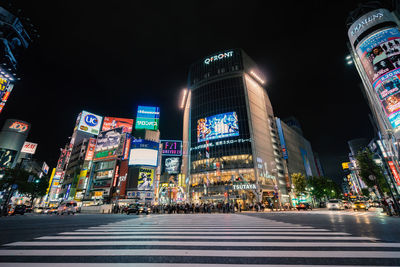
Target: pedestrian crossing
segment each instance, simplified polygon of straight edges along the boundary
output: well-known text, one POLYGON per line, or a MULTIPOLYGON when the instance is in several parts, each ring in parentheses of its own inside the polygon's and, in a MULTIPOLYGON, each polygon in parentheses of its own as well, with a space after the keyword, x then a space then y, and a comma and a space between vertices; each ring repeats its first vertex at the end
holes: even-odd
POLYGON ((62 232, 56 235, 38 237, 32 240, 9 243, 0 247, 0 266, 46 266, 62 267, 71 266, 98 267, 111 266, 115 267, 138 266, 261 266, 299 267, 308 266, 400 266, 400 243, 381 242, 374 238, 363 236, 353 236, 349 233, 332 231, 324 229, 235 214, 166 214, 144 216, 68 232, 62 232))

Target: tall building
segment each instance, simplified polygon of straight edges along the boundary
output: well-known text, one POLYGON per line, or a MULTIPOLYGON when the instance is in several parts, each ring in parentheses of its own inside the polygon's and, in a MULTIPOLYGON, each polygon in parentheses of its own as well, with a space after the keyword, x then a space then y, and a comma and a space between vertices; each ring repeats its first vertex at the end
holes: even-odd
POLYGON ((384 164, 390 168, 391 172, 388 177, 388 182, 396 184, 396 189, 398 192, 400 188, 399 167, 399 162, 400 116, 400 36, 399 21, 392 9, 395 7, 383 6, 384 3, 374 2, 361 5, 349 15, 348 24, 348 45, 354 63, 361 78, 363 86, 363 92, 368 102, 376 125, 378 129, 378 138, 382 141, 382 145, 385 149, 388 156, 385 160, 384 164))
POLYGON ((36 37, 36 34, 32 34, 32 30, 31 23, 24 23, 19 18, 2 7, 0 7, 0 114, 3 109, 9 97, 15 83, 19 79, 17 76, 18 65, 23 53, 29 46, 32 41, 32 37, 36 37))
POLYGON ((282 204, 290 202, 287 192, 288 184, 285 177, 284 164, 282 160, 279 148, 280 146, 272 106, 265 88, 266 78, 251 58, 246 55, 242 49, 232 49, 210 55, 196 62, 190 67, 188 81, 188 96, 184 104, 183 156, 182 169, 185 175, 190 175, 190 182, 189 194, 192 201, 197 202, 234 201, 239 204, 244 205, 261 201, 271 201, 282 204))

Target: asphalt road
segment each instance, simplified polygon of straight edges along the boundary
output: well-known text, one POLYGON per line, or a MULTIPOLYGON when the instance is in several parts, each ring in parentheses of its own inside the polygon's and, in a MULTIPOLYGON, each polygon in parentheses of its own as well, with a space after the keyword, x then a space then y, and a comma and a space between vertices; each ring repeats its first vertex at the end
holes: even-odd
POLYGON ((154 215, 89 215, 81 214, 72 216, 42 215, 31 215, 0 218, 0 226, 2 230, 0 237, 0 266, 15 267, 68 267, 72 264, 76 267, 89 267, 174 266, 278 266, 282 267, 327 266, 400 266, 400 219, 381 215, 375 212, 364 212, 317 210, 313 211, 225 214, 176 214, 154 215))
POLYGON ((380 210, 362 211, 355 212, 351 210, 346 210, 342 211, 336 210, 318 209, 320 210, 306 211, 280 212, 256 213, 241 213, 246 215, 269 219, 283 222, 287 222, 328 229, 333 231, 346 232, 356 236, 372 237, 387 242, 400 242, 400 217, 390 217, 380 212, 380 210))

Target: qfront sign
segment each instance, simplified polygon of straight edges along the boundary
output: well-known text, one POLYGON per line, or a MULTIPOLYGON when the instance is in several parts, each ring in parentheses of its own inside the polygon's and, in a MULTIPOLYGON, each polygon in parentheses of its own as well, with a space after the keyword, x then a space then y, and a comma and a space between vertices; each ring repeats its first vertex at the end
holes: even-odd
POLYGON ((227 52, 221 53, 205 59, 203 63, 207 65, 215 61, 222 60, 220 59, 228 58, 233 56, 233 51, 231 51, 227 52))
POLYGON ((234 184, 233 186, 233 190, 255 190, 257 189, 257 185, 255 184, 234 184))

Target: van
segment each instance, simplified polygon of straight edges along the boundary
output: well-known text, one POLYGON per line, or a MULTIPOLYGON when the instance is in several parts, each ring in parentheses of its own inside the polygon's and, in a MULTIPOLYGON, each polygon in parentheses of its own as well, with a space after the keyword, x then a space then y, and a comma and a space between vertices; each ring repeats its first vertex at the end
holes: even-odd
POLYGON ((77 205, 76 201, 65 201, 61 203, 57 210, 57 214, 59 215, 68 214, 68 215, 70 214, 74 215, 77 211, 77 205))

